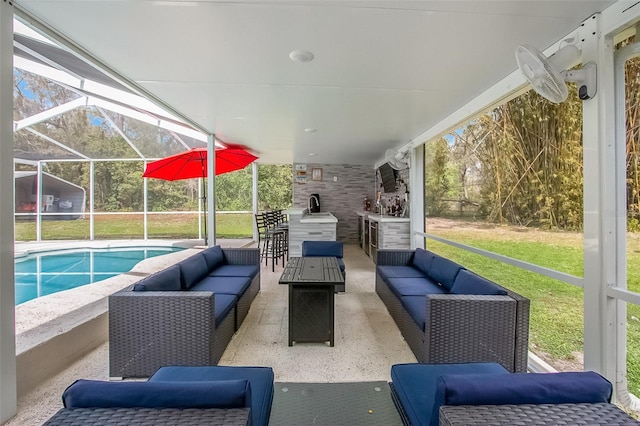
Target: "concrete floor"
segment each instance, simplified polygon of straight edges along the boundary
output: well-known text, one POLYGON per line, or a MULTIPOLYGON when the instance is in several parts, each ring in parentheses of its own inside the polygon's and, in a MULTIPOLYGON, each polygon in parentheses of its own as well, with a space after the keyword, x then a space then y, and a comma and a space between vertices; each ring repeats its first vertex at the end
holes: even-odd
MULTIPOLYGON (((270 265, 261 267, 261 292, 254 301, 245 322, 233 338, 221 360, 219 365, 248 365, 269 366, 274 369, 276 382, 340 382, 389 380, 390 366, 397 363, 417 362, 415 358, 374 289, 374 263, 356 245, 346 245, 345 250, 345 260, 347 273, 346 292, 337 294, 335 300, 335 347, 324 344, 298 344, 288 347, 287 307, 288 303, 287 286, 277 284, 283 265, 277 265, 273 273, 270 265)), ((108 343, 106 343, 18 400, 18 415, 5 424, 13 426, 40 425, 62 407, 61 396, 65 388, 78 378, 108 380, 108 343)))

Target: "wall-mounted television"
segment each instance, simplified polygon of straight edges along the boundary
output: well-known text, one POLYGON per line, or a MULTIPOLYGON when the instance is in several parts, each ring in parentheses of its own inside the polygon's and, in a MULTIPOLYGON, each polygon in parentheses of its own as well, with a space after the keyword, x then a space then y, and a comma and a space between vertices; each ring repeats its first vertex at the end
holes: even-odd
POLYGON ((387 193, 396 191, 396 171, 387 163, 382 164, 378 169, 383 189, 383 192, 387 193))

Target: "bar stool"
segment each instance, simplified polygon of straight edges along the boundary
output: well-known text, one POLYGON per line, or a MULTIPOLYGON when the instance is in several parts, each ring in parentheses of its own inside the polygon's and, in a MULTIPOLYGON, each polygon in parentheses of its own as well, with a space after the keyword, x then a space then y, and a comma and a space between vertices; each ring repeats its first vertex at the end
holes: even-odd
POLYGON ((272 264, 272 271, 275 271, 275 265, 281 257, 283 266, 284 266, 286 253, 288 252, 287 230, 276 226, 274 215, 270 212, 264 212, 255 214, 256 225, 258 230, 259 239, 258 244, 260 251, 260 258, 265 260, 265 265, 268 265, 269 258, 271 258, 272 264))

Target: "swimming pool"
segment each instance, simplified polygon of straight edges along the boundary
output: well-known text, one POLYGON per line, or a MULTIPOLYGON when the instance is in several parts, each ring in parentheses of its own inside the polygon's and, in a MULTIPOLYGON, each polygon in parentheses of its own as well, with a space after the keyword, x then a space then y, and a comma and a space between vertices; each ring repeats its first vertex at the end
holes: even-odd
POLYGON ((17 305, 42 296, 96 282, 130 271, 139 262, 147 258, 183 250, 181 247, 119 247, 121 248, 69 250, 35 253, 15 259, 15 304, 17 305))

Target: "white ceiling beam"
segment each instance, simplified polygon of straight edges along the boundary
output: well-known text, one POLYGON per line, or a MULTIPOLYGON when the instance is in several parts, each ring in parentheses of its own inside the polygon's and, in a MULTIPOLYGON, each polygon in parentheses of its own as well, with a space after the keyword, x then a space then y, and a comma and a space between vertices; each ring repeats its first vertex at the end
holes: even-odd
POLYGON ((79 107, 86 105, 86 98, 80 98, 66 103, 50 109, 36 114, 18 121, 14 121, 14 131, 21 130, 63 114, 79 107))
POLYGON ((105 112, 101 107, 96 106, 96 107, 103 117, 108 123, 127 143, 138 155, 140 158, 145 159, 145 157, 137 148, 129 138, 124 132, 105 112))
POLYGON ((42 138, 51 143, 67 151, 84 159, 90 160, 90 158, 83 154, 71 148, 66 145, 61 143, 56 140, 37 131, 29 127, 24 129, 25 130, 37 136, 42 138))
POLYGON ((78 79, 63 71, 39 63, 14 56, 15 66, 26 71, 34 73, 74 89, 79 90, 81 94, 86 96, 88 92, 97 95, 89 97, 88 104, 98 106, 97 99, 104 98, 113 100, 114 102, 105 101, 104 108, 153 125, 158 125, 157 119, 160 127, 195 139, 207 143, 207 136, 186 124, 176 124, 182 120, 163 110, 153 103, 139 96, 101 84, 91 80, 84 80, 78 79), (154 117, 141 113, 137 109, 147 111, 159 117, 154 117), (132 106, 134 109, 116 105, 118 103, 132 106))

